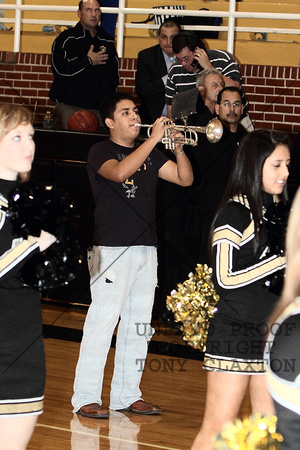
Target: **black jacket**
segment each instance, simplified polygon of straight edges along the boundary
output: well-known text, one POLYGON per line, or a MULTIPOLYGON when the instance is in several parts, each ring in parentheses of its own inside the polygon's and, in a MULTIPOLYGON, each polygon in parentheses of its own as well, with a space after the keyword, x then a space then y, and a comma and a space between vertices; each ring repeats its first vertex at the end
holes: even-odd
POLYGON ((151 124, 159 117, 160 117, 165 104, 165 86, 161 78, 167 74, 167 69, 163 53, 159 44, 157 45, 143 50, 138 53, 137 68, 135 79, 137 96, 138 95, 142 101, 140 111, 141 118, 143 123, 150 121, 151 124))
POLYGON ((63 31, 55 40, 52 47, 52 71, 54 76, 54 80, 49 92, 49 96, 52 101, 65 103, 70 105, 74 105, 89 109, 98 109, 102 101, 109 95, 116 91, 119 81, 119 63, 113 39, 110 35, 106 33, 102 27, 98 27, 96 36, 93 38, 88 31, 83 28, 79 21, 75 27, 63 31), (94 51, 98 52, 101 46, 105 46, 108 54, 108 59, 105 64, 97 65, 94 66, 90 64, 87 54, 91 45, 94 45, 94 51))

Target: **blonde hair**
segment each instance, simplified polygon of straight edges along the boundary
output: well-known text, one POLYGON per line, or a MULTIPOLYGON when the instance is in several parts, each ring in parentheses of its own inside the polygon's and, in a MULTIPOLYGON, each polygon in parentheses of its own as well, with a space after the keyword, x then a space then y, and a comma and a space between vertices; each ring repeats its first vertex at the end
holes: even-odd
MULTIPOLYGON (((14 129, 21 124, 25 125, 32 122, 32 115, 31 111, 27 108, 23 106, 11 104, 2 103, 0 106, 0 140, 9 132, 14 129)), ((29 180, 30 173, 20 173, 19 176, 22 182, 29 180)))
POLYGON ((270 323, 275 323, 277 318, 279 317, 287 306, 294 301, 296 297, 300 296, 300 189, 299 187, 293 202, 288 222, 286 242, 286 252, 287 264, 285 274, 284 286, 280 300, 271 318, 270 323))

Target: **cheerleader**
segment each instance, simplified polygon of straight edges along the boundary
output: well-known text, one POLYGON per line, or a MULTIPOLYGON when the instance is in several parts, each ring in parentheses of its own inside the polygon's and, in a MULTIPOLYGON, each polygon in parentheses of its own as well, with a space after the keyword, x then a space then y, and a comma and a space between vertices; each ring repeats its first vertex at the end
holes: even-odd
POLYGON ((274 406, 266 385, 263 353, 267 330, 267 322, 278 300, 278 295, 267 288, 271 278, 285 267, 285 255, 272 252, 266 225, 265 213, 274 202, 287 201, 286 184, 289 172, 290 154, 288 136, 266 130, 256 130, 246 136, 242 141, 236 154, 228 186, 212 226, 213 274, 214 285, 220 297, 217 307, 218 311, 212 320, 210 326, 203 366, 207 371, 207 391, 205 412, 202 426, 193 444, 193 450, 209 450, 213 448, 212 439, 227 421, 234 421, 238 414, 246 391, 249 387, 252 409, 253 413, 274 413, 274 406))
POLYGON ((42 414, 45 382, 45 367, 40 298, 39 292, 29 287, 24 287, 18 271, 35 253, 44 251, 57 239, 50 233, 42 231, 39 237, 29 236, 25 239, 13 233, 13 229, 7 212, 9 193, 20 183, 27 180, 33 161, 35 149, 33 138, 34 131, 31 122, 31 114, 26 108, 9 104, 0 104, 0 449, 7 449, 21 450, 25 449, 32 435, 38 414, 42 414))

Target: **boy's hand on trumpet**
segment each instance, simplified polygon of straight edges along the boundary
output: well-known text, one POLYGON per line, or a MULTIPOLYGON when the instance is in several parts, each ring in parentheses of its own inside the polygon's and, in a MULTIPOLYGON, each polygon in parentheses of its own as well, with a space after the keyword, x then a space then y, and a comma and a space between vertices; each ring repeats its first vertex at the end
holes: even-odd
POLYGON ((159 142, 161 141, 165 144, 166 148, 170 149, 176 154, 181 154, 183 150, 182 143, 181 141, 185 138, 184 137, 181 132, 177 129, 175 124, 168 118, 164 116, 162 116, 155 121, 152 127, 152 131, 151 136, 159 142), (177 140, 174 143, 173 139, 177 140))
POLYGON ((157 142, 160 142, 165 136, 165 131, 173 127, 174 127, 174 123, 167 117, 166 116, 162 116, 156 120, 153 125, 151 135, 152 137, 157 139, 157 142))
POLYGON ((177 127, 173 127, 169 129, 169 138, 173 140, 173 149, 175 154, 180 154, 181 150, 182 152, 183 145, 184 135, 180 132, 181 131, 175 128, 177 127))

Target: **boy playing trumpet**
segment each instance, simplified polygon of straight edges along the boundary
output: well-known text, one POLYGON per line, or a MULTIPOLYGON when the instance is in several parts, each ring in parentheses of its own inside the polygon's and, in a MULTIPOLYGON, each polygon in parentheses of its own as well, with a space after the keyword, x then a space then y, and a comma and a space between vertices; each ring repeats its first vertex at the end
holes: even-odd
MULTIPOLYGON (((140 118, 137 107, 131 97, 124 93, 119 93, 105 102, 104 121, 110 132, 110 139, 93 146, 88 157, 88 173, 95 201, 95 221, 94 246, 89 258, 92 301, 86 318, 74 385, 74 394, 72 400, 74 412, 91 418, 104 418, 108 416, 108 410, 103 408, 101 396, 104 371, 113 333, 118 323, 114 369, 110 397, 110 409, 141 414, 160 414, 162 409, 144 401, 139 387, 147 352, 148 343, 155 331, 151 326, 151 318, 155 287, 157 283, 157 238, 155 228, 155 197, 158 178, 183 186, 190 186, 193 181, 193 172, 189 161, 180 143, 175 144, 176 163, 170 160, 155 147, 163 138, 168 119, 164 117, 157 118, 153 126, 151 135, 140 145, 135 141, 139 133, 140 118)), ((180 133, 174 129, 173 134, 176 138, 180 133)))

